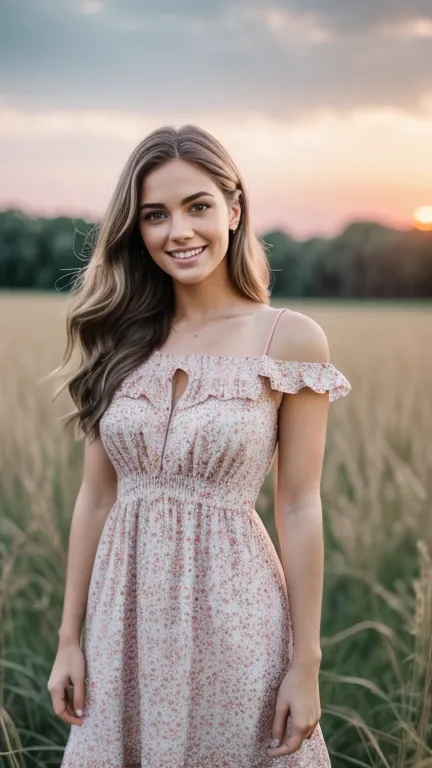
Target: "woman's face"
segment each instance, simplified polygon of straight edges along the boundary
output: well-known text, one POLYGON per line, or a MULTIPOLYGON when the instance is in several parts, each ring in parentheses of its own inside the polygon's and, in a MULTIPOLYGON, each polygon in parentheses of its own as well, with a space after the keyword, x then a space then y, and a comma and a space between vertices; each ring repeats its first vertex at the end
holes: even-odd
POLYGON ((143 182, 139 204, 139 228, 142 239, 150 255, 159 267, 176 280, 183 283, 196 283, 206 278, 225 259, 229 241, 229 229, 237 226, 241 211, 239 201, 232 202, 230 209, 221 191, 208 175, 191 164, 180 159, 174 159, 147 174, 143 182))

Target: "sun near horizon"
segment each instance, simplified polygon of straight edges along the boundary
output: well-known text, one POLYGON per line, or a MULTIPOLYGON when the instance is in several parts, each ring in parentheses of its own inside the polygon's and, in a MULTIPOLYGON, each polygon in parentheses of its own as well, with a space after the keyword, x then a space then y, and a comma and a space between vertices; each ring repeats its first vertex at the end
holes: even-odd
POLYGON ((417 208, 413 211, 413 222, 416 229, 427 231, 432 231, 432 205, 424 205, 417 208))

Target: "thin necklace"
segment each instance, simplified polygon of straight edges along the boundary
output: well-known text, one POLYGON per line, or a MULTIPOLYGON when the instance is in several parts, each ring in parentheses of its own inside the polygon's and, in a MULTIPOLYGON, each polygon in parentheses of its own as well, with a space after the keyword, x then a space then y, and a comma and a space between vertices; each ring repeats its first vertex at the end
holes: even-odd
POLYGON ((173 325, 172 328, 178 335, 184 336, 188 336, 192 335, 193 337, 197 337, 200 335, 202 335, 203 331, 206 327, 210 321, 210 318, 204 325, 202 329, 200 331, 196 332, 190 332, 190 331, 185 333, 177 330, 173 325))
POLYGON ((178 331, 174 326, 171 326, 172 330, 174 330, 178 335, 183 336, 190 336, 197 337, 203 334, 204 330, 211 321, 216 319, 224 319, 223 315, 222 318, 210 318, 206 321, 201 329, 197 332, 192 332, 190 331, 185 333, 185 332, 178 331))

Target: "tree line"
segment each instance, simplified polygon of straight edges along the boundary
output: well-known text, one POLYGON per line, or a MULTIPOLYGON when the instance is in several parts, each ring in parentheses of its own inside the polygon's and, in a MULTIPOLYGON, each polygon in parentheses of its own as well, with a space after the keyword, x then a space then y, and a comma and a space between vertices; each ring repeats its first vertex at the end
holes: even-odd
MULTIPOLYGON (((271 294, 275 297, 311 298, 394 299, 432 299, 432 232, 393 229, 373 222, 359 222, 351 224, 336 237, 314 237, 301 241, 292 238, 288 233, 278 230, 259 235, 266 249, 272 273, 271 294)), ((0 212, 0 287, 4 289, 26 289, 68 291, 76 271, 86 265, 97 231, 97 224, 78 219, 73 219, 63 216, 52 218, 33 217, 19 210, 10 209, 0 212)))

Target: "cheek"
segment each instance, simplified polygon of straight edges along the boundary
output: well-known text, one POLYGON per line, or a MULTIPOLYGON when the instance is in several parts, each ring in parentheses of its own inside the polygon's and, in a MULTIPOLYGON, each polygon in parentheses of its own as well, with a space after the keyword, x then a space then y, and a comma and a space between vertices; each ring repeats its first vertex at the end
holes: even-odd
POLYGON ((139 228, 140 235, 145 245, 150 253, 154 253, 161 249, 164 241, 164 235, 161 227, 148 227, 142 224, 139 228))
POLYGON ((221 220, 217 219, 207 223, 206 227, 202 229, 202 235, 217 247, 220 248, 226 248, 229 240, 228 233, 228 224, 221 220))

